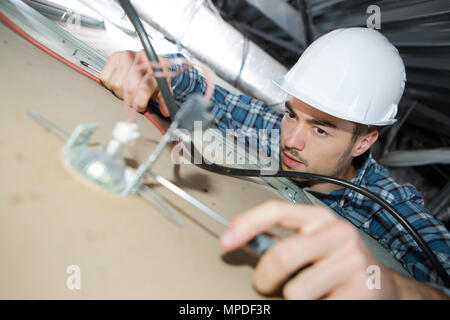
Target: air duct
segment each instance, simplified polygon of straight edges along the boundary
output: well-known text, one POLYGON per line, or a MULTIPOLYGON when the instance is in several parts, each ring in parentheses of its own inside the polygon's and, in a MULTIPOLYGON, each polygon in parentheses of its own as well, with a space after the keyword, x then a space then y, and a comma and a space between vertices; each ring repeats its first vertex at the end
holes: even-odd
POLYGON ((143 20, 165 35, 168 39, 178 44, 189 52, 196 58, 207 64, 220 76, 247 94, 258 97, 269 104, 280 104, 286 97, 284 93, 273 85, 271 80, 286 74, 286 68, 270 56, 254 43, 250 41, 218 15, 215 11, 210 8, 209 2, 202 0, 136 0, 132 2, 143 20))

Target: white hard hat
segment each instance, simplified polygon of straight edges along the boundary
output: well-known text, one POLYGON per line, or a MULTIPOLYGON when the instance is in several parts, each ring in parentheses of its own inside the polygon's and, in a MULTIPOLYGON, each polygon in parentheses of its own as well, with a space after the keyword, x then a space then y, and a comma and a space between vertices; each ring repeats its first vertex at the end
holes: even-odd
POLYGON ((339 118, 363 124, 380 126, 394 123, 398 105, 404 89, 406 79, 405 68, 397 49, 378 31, 366 28, 338 29, 324 35, 313 42, 304 52, 298 61, 287 73, 283 78, 274 80, 275 84, 290 95, 324 112, 339 118))

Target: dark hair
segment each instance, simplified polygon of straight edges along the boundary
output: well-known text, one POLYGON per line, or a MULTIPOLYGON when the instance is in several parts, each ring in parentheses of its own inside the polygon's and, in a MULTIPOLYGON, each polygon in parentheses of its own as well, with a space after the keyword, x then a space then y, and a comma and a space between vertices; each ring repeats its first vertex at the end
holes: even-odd
POLYGON ((354 123, 355 125, 353 132, 352 141, 352 145, 357 139, 357 138, 373 129, 376 129, 376 126, 364 125, 365 124, 354 123))

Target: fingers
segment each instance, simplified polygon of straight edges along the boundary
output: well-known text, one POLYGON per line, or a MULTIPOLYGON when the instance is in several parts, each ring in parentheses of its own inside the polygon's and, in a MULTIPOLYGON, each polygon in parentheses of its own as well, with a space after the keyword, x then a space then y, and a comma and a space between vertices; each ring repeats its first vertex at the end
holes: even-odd
MULTIPOLYGON (((334 245, 329 247, 331 249, 324 255, 310 267, 304 270, 288 281, 283 288, 283 296, 287 299, 319 299, 327 296, 356 275, 361 274, 361 270, 365 270, 365 260, 363 255, 355 254, 353 247, 357 241, 357 237, 352 235, 350 236, 343 232, 339 232, 340 226, 336 224, 334 234, 340 238, 334 245), (353 236, 355 240, 351 240, 353 236)), ((331 231, 331 228, 327 228, 327 231, 331 231)), ((353 235, 357 235, 356 231, 353 235)))
MULTIPOLYGON (((288 298, 301 297, 306 294, 301 287, 299 291, 297 285, 299 281, 303 283, 306 277, 306 283, 313 287, 316 283, 315 274, 320 273, 337 260, 333 258, 331 263, 328 258, 346 247, 345 243, 353 234, 346 229, 353 228, 341 220, 336 220, 306 234, 299 234, 292 236, 280 241, 266 252, 262 257, 257 266, 254 274, 253 281, 254 287, 260 292, 264 294, 269 294, 275 292, 288 278, 294 274, 301 268, 311 264, 313 264, 302 271, 285 285, 286 294, 288 298), (313 277, 309 276, 312 271, 313 277)), ((311 296, 315 296, 313 290, 311 296)), ((331 281, 325 284, 332 284, 331 281)), ((326 289, 321 287, 318 289, 326 289)), ((320 294, 320 290, 316 294, 320 294)))
POLYGON ((134 96, 131 106, 139 112, 144 112, 147 108, 150 98, 156 93, 154 92, 159 92, 155 79, 151 71, 145 74, 131 94, 134 96))
POLYGON ((114 94, 120 98, 123 98, 123 86, 124 80, 128 73, 134 61, 135 53, 131 51, 115 52, 108 60, 104 68, 103 69, 100 77, 104 85, 110 90, 114 92, 114 94))
MULTIPOLYGON (((136 57, 133 62, 133 64, 126 75, 122 84, 123 90, 123 99, 126 105, 136 108, 134 102, 139 91, 140 86, 142 82, 146 76, 148 71, 148 65, 145 60, 136 57)), ((148 98, 150 98, 152 92, 150 92, 148 98)))
POLYGON ((116 66, 118 65, 118 61, 120 57, 121 52, 115 52, 110 56, 102 70, 100 76, 100 78, 102 82, 105 86, 106 87, 111 90, 111 79, 112 75, 115 70, 116 66))
POLYGON ((315 299, 325 297, 341 286, 345 285, 364 270, 372 256, 361 245, 361 241, 357 229, 347 222, 339 219, 327 208, 273 201, 269 201, 248 211, 232 220, 230 226, 220 239, 220 243, 225 250, 233 250, 244 245, 257 235, 262 233, 274 226, 295 230, 299 233, 279 241, 262 256, 255 270, 253 281, 254 286, 261 294, 269 294, 274 292, 283 285, 284 296, 289 299, 315 299), (297 274, 297 270, 309 266, 297 274))
POLYGON ((347 263, 343 262, 344 256, 336 255, 317 263, 309 270, 307 269, 303 272, 299 274, 287 283, 283 288, 283 295, 286 299, 293 300, 305 300, 320 299, 328 295, 336 287, 350 277, 355 270, 355 269, 348 267, 347 263))
MULTIPOLYGON (((108 60, 103 69, 101 75, 101 79, 106 88, 114 92, 116 96, 124 100, 125 104, 135 109, 140 112, 144 112, 146 110, 149 100, 152 99, 158 102, 162 114, 167 117, 169 116, 169 111, 160 91, 153 71, 152 66, 143 50, 138 52, 126 51, 114 53, 108 60)), ((165 75, 169 74, 169 62, 165 59, 160 57, 160 63, 162 71, 161 73, 165 75)), ((169 75, 166 78, 171 89, 169 75)))
POLYGON ((294 204, 286 202, 276 201, 269 201, 248 211, 237 217, 232 220, 228 229, 220 238, 220 243, 223 248, 228 251, 233 250, 244 245, 257 235, 264 232, 274 226, 279 226, 283 228, 296 230, 305 233, 311 232, 323 225, 337 219, 329 209, 320 207, 315 207, 307 205, 294 204))
POLYGON ((156 100, 158 103, 160 110, 160 111, 165 117, 169 117, 170 115, 170 113, 161 92, 159 90, 156 100))

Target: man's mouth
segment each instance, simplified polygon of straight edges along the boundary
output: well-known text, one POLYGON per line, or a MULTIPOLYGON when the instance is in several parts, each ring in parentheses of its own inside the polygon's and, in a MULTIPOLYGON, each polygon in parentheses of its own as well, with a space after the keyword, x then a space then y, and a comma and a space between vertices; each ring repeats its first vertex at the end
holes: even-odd
POLYGON ((288 154, 284 153, 282 155, 283 162, 287 167, 291 168, 295 168, 303 165, 304 167, 304 163, 299 161, 295 160, 287 155, 288 154))

